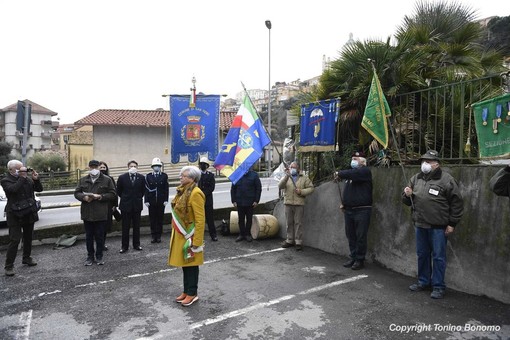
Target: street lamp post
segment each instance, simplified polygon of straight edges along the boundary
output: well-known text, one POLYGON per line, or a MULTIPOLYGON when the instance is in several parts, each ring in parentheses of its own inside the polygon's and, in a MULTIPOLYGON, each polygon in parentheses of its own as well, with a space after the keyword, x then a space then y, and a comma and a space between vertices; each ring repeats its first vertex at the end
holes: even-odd
MULTIPOLYGON (((268 132, 270 139, 271 137, 271 31, 272 25, 270 20, 265 20, 265 24, 268 29, 269 35, 269 51, 268 56, 269 54, 268 73, 268 132)), ((272 142, 269 146, 268 151, 268 168, 269 176, 272 168, 272 142)))

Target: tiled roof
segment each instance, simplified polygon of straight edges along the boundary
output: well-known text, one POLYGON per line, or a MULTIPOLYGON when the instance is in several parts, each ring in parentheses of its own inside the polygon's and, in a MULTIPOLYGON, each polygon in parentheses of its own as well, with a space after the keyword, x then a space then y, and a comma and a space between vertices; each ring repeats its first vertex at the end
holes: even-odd
MULTIPOLYGON (((112 125, 164 127, 168 123, 169 115, 169 111, 161 110, 125 110, 101 109, 75 122, 75 124, 84 125, 90 125, 94 126, 101 125, 112 125)), ((228 130, 230 127, 237 112, 233 111, 221 111, 219 126, 220 130, 228 130)))
MULTIPOLYGON (((27 99, 23 101, 32 105, 32 113, 49 114, 53 116, 57 115, 57 113, 42 106, 38 104, 27 99)), ((8 112, 16 112, 17 110, 17 102, 15 103, 10 105, 2 109, 1 111, 8 112)))
POLYGON ((75 122, 75 124, 96 126, 97 125, 113 125, 157 127, 163 127, 167 125, 169 120, 169 111, 161 110, 131 110, 109 109, 101 109, 75 122))
POLYGON ((219 126, 220 130, 229 130, 235 117, 237 113, 237 111, 221 111, 220 114, 220 119, 219 126))

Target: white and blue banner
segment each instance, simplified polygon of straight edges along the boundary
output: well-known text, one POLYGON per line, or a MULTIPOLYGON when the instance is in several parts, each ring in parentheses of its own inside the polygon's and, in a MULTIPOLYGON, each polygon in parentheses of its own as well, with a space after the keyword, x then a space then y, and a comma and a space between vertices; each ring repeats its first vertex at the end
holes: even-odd
POLYGON ((333 99, 331 100, 326 100, 305 104, 301 106, 300 135, 300 152, 325 151, 329 151, 334 150, 335 140, 335 127, 339 112, 339 99, 333 99))
POLYGON ((190 95, 170 95, 170 102, 171 146, 171 163, 179 163, 181 156, 187 156, 188 162, 197 162, 199 158, 199 154, 208 153, 207 158, 213 161, 218 153, 218 135, 219 127, 220 95, 197 95, 195 103, 191 104, 190 95))

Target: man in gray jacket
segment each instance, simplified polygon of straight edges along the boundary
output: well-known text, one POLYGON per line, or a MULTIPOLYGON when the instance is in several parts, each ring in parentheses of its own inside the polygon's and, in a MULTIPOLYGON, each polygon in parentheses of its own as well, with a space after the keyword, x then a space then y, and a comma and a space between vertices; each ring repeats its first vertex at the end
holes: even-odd
POLYGON ((413 222, 416 229, 416 243, 418 262, 418 282, 410 286, 410 290, 415 292, 432 288, 431 298, 440 299, 444 297, 446 287, 444 281, 446 266, 446 256, 447 236, 453 233, 457 224, 460 220, 463 212, 463 200, 456 180, 449 174, 445 172, 440 168, 438 151, 428 150, 421 158, 421 172, 413 176, 403 193, 403 203, 412 207, 413 222))
POLYGON ((84 223, 86 235, 87 259, 84 266, 91 266, 96 261, 98 265, 104 265, 103 255, 105 227, 108 218, 109 202, 116 198, 116 194, 115 187, 111 178, 102 174, 99 170, 99 161, 92 159, 89 163, 89 174, 81 179, 74 193, 75 198, 81 202, 81 217, 84 223), (96 243, 96 248, 94 251, 94 238, 96 243))

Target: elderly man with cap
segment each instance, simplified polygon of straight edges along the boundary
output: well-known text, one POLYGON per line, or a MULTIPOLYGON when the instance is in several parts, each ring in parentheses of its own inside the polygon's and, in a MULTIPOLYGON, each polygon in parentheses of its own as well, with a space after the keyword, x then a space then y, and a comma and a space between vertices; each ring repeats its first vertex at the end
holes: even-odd
POLYGON ((151 165, 153 171, 145 176, 145 187, 144 204, 148 207, 151 233, 152 238, 151 243, 160 243, 163 227, 163 223, 165 206, 168 204, 169 192, 168 177, 166 173, 162 172, 162 161, 158 158, 153 158, 151 165))
POLYGON ((355 151, 352 155, 351 164, 352 169, 336 171, 335 176, 335 180, 345 180, 345 184, 342 197, 343 201, 340 207, 344 214, 345 227, 345 231, 349 246, 350 254, 350 259, 342 265, 353 270, 359 270, 363 268, 367 249, 367 235, 370 222, 372 203, 372 177, 371 170, 367 167, 367 163, 364 153, 355 151))
POLYGON ((81 219, 83 219, 86 236, 87 259, 84 265, 91 266, 95 260, 98 265, 104 265, 103 255, 105 228, 108 217, 109 203, 116 198, 116 194, 115 187, 111 178, 101 173, 99 169, 99 161, 92 159, 89 163, 89 174, 81 178, 77 187, 74 193, 75 198, 81 202, 81 219), (94 241, 95 239, 96 245, 94 250, 94 241))
POLYGON ((210 238, 211 236, 212 241, 218 241, 216 229, 214 222, 213 196, 212 194, 215 189, 215 175, 211 172, 207 170, 209 168, 210 164, 207 157, 201 157, 199 164, 199 167, 201 171, 201 176, 199 181, 198 186, 202 191, 205 195, 205 210, 206 222, 208 227, 210 238))
POLYGON ((456 180, 448 173, 442 170, 440 166, 438 152, 434 150, 429 150, 420 158, 421 164, 421 172, 413 176, 410 180, 402 195, 404 204, 412 207, 412 215, 416 233, 416 243, 418 262, 418 282, 408 287, 411 291, 416 292, 432 288, 431 298, 440 299, 444 297, 446 287, 444 281, 446 266, 446 256, 447 236, 454 232, 456 225, 460 221, 463 211, 463 200, 456 180))

